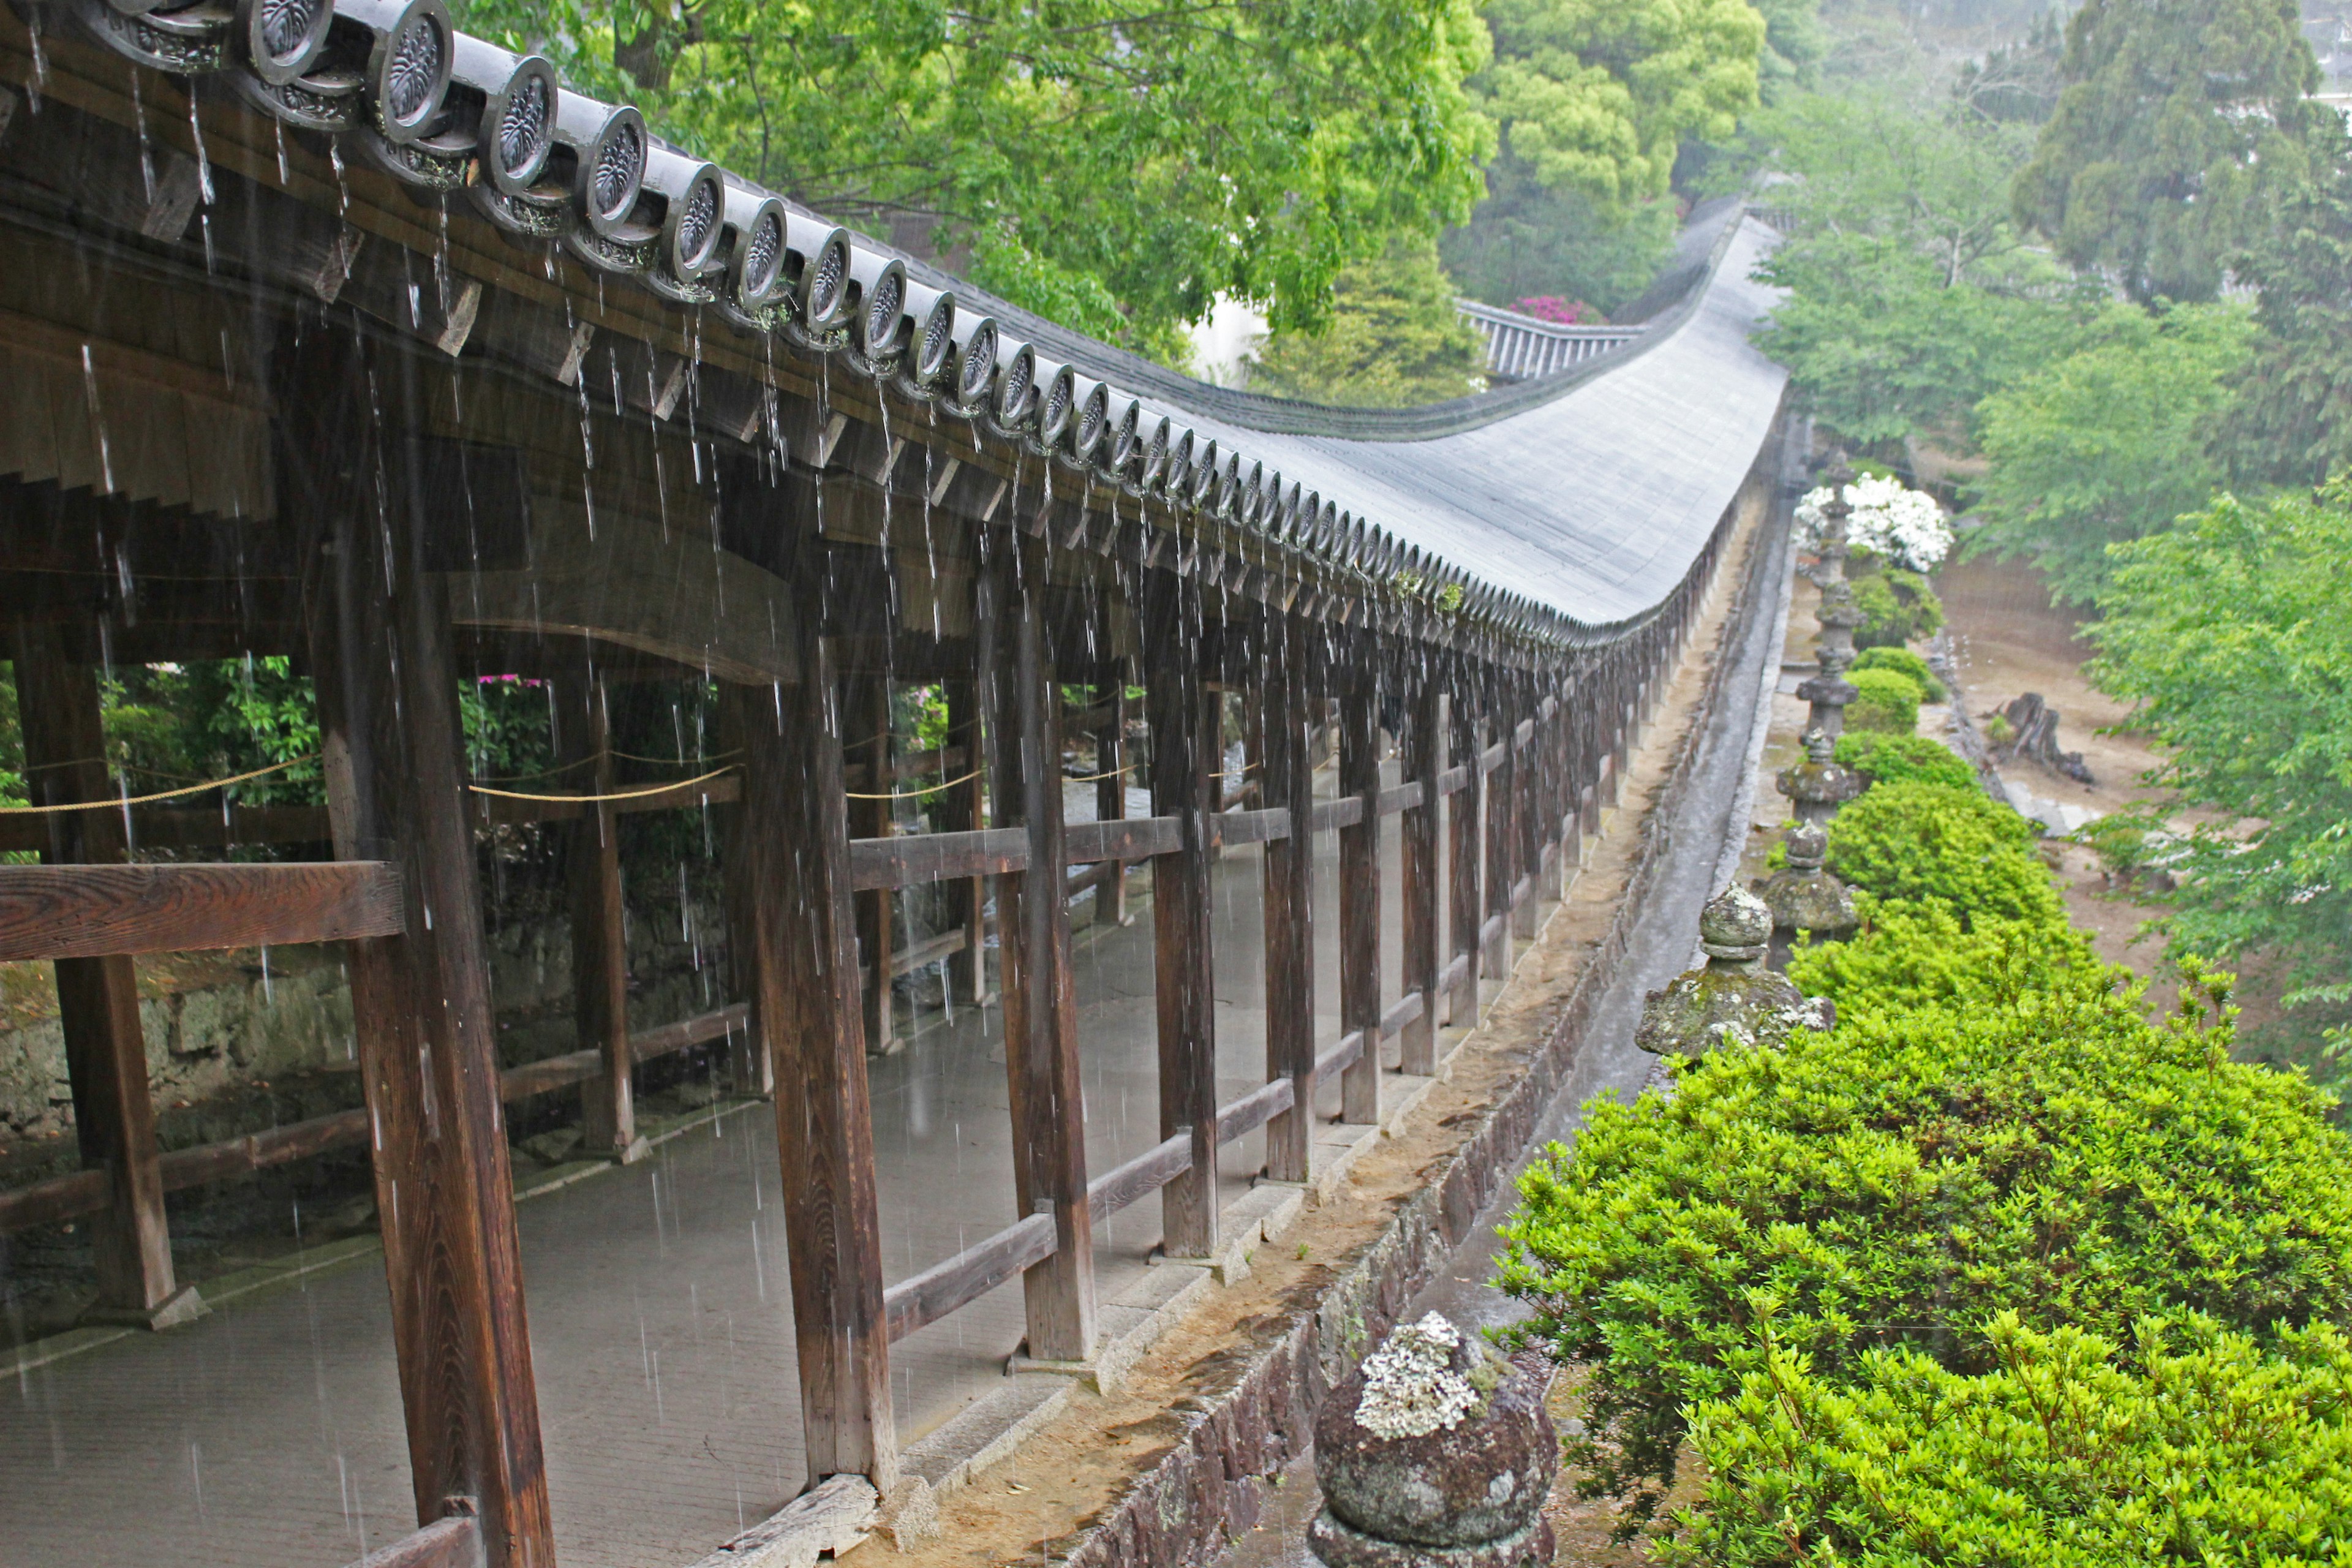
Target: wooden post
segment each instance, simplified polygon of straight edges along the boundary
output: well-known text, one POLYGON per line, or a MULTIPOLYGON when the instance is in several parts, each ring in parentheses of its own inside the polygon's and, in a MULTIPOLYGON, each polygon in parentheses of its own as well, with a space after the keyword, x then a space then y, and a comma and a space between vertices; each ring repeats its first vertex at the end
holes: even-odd
POLYGON ((1512 737, 1517 783, 1517 866, 1514 875, 1514 887, 1524 879, 1529 885, 1529 901, 1524 916, 1517 917, 1522 934, 1532 939, 1537 929, 1534 905, 1541 860, 1543 804, 1546 774, 1541 746, 1542 719, 1537 703, 1534 679, 1526 671, 1514 671, 1509 680, 1519 721, 1534 721, 1525 750, 1518 745, 1516 724, 1512 737))
MULTIPOLYGON (((887 674, 860 671, 848 679, 847 724, 855 738, 847 745, 864 755, 866 782, 859 798, 847 802, 850 837, 878 839, 891 835, 894 819, 893 802, 886 798, 893 790, 890 690, 887 674)), ((866 974, 862 988, 866 1045, 871 1055, 889 1055, 903 1047, 896 1038, 890 959, 894 948, 893 890, 883 888, 855 894, 858 946, 866 974)))
POLYGON ((1153 859, 1153 911, 1160 1135, 1164 1139, 1189 1131, 1193 1154, 1191 1170, 1161 1188, 1164 1247, 1171 1257, 1206 1257, 1217 1246, 1215 1047, 1209 812, 1213 809, 1213 717, 1221 711, 1222 694, 1207 691, 1200 659, 1203 638, 1202 607, 1197 582, 1156 573, 1146 583, 1142 637, 1147 713, 1150 737, 1150 783, 1154 814, 1178 819, 1181 847, 1153 859))
POLYGON ((1365 1043, 1358 1059, 1341 1072, 1342 1122, 1376 1125, 1380 1120, 1381 1026, 1381 913, 1380 841, 1379 674, 1370 647, 1360 645, 1343 648, 1339 676, 1339 794, 1362 800, 1360 820, 1339 829, 1339 875, 1340 987, 1340 1027, 1343 1033, 1362 1032, 1365 1043))
MULTIPOLYGON (((942 831, 969 831, 982 827, 986 787, 978 684, 968 677, 945 681, 949 713, 949 743, 964 748, 964 773, 972 775, 939 796, 942 831)), ((989 970, 983 960, 988 879, 977 877, 958 880, 950 890, 951 906, 965 932, 965 945, 949 959, 949 983, 955 1001, 979 1007, 992 1000, 989 970)))
POLYGON ((1446 701, 1454 754, 1461 758, 1466 775, 1464 786, 1449 799, 1448 838, 1450 959, 1465 960, 1460 980, 1449 1005, 1449 1023, 1465 1027, 1475 1026, 1479 1003, 1482 848, 1481 828, 1484 794, 1481 735, 1467 663, 1454 664, 1454 685, 1446 701))
MULTIPOLYGON (((591 807, 571 828, 568 848, 572 952, 578 1046, 599 1050, 604 1070, 582 1083, 583 1153, 629 1163, 645 1155, 648 1144, 635 1133, 627 1008, 627 958, 616 809, 609 804, 591 807)), ((566 773, 582 793, 610 794, 614 788, 606 689, 592 670, 564 682, 575 694, 560 729, 565 761, 588 763, 566 773)))
POLYGON ((1516 856, 1517 793, 1515 784, 1514 737, 1517 713, 1508 699, 1508 677, 1497 667, 1485 674, 1490 720, 1486 738, 1489 748, 1501 745, 1501 761, 1486 781, 1486 917, 1499 920, 1498 932, 1486 949, 1481 969, 1497 979, 1508 977, 1513 962, 1510 898, 1516 856))
POLYGON ((1433 671, 1419 662, 1406 676, 1409 706, 1401 740, 1402 784, 1421 784, 1423 802, 1401 814, 1402 986, 1406 994, 1418 990, 1423 1002, 1419 1016, 1405 1025, 1400 1037, 1400 1071, 1423 1076, 1434 1075, 1444 877, 1439 857, 1440 776, 1444 771, 1445 749, 1444 700, 1433 671))
MULTIPOLYGON (((718 807, 725 857, 720 869, 730 950, 729 977, 731 998, 756 1010, 764 962, 756 920, 757 905, 751 864, 753 847, 740 794, 736 801, 718 807)), ((774 1058, 756 1016, 729 1035, 730 1071, 736 1093, 769 1099, 774 1093, 774 1058)), ((739 688, 721 686, 717 710, 719 746, 726 755, 741 754, 747 702, 739 688)))
MULTIPOLYGON (((1123 769, 1127 761, 1125 736, 1128 710, 1124 670, 1113 664, 1094 689, 1109 712, 1096 731, 1096 772, 1104 775, 1097 780, 1097 814, 1098 820, 1117 820, 1127 816, 1126 794, 1129 779, 1123 769)), ((1125 926, 1132 922, 1127 910, 1127 867, 1122 861, 1112 865, 1097 889, 1096 921, 1125 926)))
MULTIPOLYGON (((189 1321, 206 1310, 196 1288, 177 1286, 171 1252, 133 961, 128 954, 58 960, 54 966, 79 1156, 83 1167, 110 1172, 107 1204, 90 1220, 99 1294, 93 1319, 163 1328, 189 1321)), ((56 623, 20 622, 13 650, 29 801, 37 805, 110 797, 96 671, 70 660, 56 623)), ((38 819, 47 829, 45 865, 90 864, 127 859, 121 811, 55 812, 38 819)))
POLYGON ((859 1472, 887 1491, 897 1479, 864 1021, 850 877, 842 715, 830 644, 816 634, 815 567, 799 575, 798 684, 742 690, 743 806, 752 895, 755 957, 754 1021, 774 1058, 776 1118, 808 1479, 859 1472))
POLYGON ((316 521, 323 545, 307 608, 331 835, 339 858, 392 858, 402 869, 405 932, 347 946, 356 1047, 374 1141, 373 1166, 417 1521, 443 1518, 446 1499, 472 1498, 490 1568, 551 1568, 554 1561, 470 815, 467 809, 450 626, 442 586, 425 569, 425 499, 434 487, 417 446, 383 442, 370 391, 395 408, 423 405, 412 359, 389 350, 373 364, 343 328, 315 327, 291 350, 278 383, 279 497, 284 514, 316 521))
POLYGON ((1309 1181, 1317 1091, 1313 920, 1313 786, 1310 735, 1317 726, 1320 704, 1310 696, 1307 631, 1303 623, 1277 614, 1267 622, 1262 706, 1264 738, 1260 774, 1266 805, 1286 807, 1289 815, 1290 835, 1266 845, 1263 864, 1267 1078, 1288 1078, 1293 1085, 1293 1108, 1266 1122, 1266 1173, 1272 1180, 1299 1183, 1309 1181))
POLYGON ((977 621, 995 826, 1026 826, 1031 843, 1028 870, 998 878, 1001 981, 1017 1203, 1023 1215, 1050 1211, 1056 1226, 1056 1251, 1024 1274, 1029 1357, 1041 1362, 1084 1363, 1095 1353, 1097 1314, 1068 912, 1065 890, 1065 827, 1059 756, 1061 696, 1046 657, 1040 603, 1047 569, 1043 542, 983 531, 982 596, 977 621))

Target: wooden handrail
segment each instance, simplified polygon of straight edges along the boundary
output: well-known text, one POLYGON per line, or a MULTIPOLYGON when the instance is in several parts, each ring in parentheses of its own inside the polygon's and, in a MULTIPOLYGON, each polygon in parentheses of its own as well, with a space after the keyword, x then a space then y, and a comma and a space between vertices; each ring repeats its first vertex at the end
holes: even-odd
POLYGON ((1468 787, 1471 781, 1471 770, 1468 763, 1449 767, 1439 775, 1439 792, 1441 795, 1450 795, 1468 787))
POLYGON ((1379 803, 1379 814, 1384 816, 1420 807, 1423 803, 1423 784, 1416 780, 1381 789, 1379 803))
POLYGON ((400 878, 394 866, 373 860, 299 863, 0 866, 0 961, 24 961, 282 945, 397 934, 404 929, 400 878))
POLYGON ((887 1339, 895 1342, 941 1318, 1054 1254, 1057 1229, 1050 1212, 1032 1215, 947 1259, 886 1289, 883 1299, 887 1339))
POLYGON ((485 1549, 478 1521, 471 1514, 455 1512, 371 1552, 352 1564, 351 1568, 478 1568, 485 1560, 485 1549))
POLYGON ((1113 1215, 1192 1169, 1190 1130, 1175 1134, 1142 1154, 1088 1182, 1088 1205, 1092 1220, 1098 1226, 1113 1215))
POLYGON ((1314 808, 1311 831, 1318 833, 1358 825, 1363 820, 1364 801, 1360 795, 1347 795, 1332 800, 1318 802, 1314 808))
POLYGON ((1066 858, 1069 864, 1088 864, 1102 861, 1135 861, 1174 851, 1181 847, 1181 825, 1175 816, 1150 816, 1067 823, 1064 829, 1066 858))
POLYGON ((850 840, 850 886, 856 891, 891 889, 950 879, 1026 870, 1031 851, 1028 831, 1015 827, 850 840))
POLYGON ((1384 1041, 1396 1036, 1409 1024, 1421 1017, 1425 1008, 1425 1001, 1423 992, 1417 989, 1407 994, 1383 1012, 1381 1023, 1381 1036, 1384 1041))
POLYGON ((1260 1127, 1274 1117, 1294 1109, 1295 1089, 1290 1078, 1276 1079, 1220 1109, 1217 1119, 1216 1140, 1221 1147, 1260 1127))
POLYGON ((1211 840, 1213 845, 1230 847, 1286 839, 1290 833, 1289 813, 1284 806, 1251 810, 1234 810, 1211 815, 1211 840))
POLYGON ((1365 1040, 1362 1031, 1352 1031, 1340 1038, 1332 1048, 1317 1058, 1316 1074, 1318 1082, 1335 1076, 1359 1060, 1363 1053, 1365 1040))

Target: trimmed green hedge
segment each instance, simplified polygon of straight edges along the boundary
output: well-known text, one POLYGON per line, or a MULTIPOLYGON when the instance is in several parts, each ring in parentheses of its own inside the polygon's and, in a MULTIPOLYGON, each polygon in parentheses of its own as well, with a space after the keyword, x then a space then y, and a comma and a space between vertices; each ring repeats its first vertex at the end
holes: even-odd
POLYGON ((1887 669, 1908 676, 1919 686, 1925 700, 1940 703, 1946 700, 1948 692, 1924 657, 1906 647, 1878 647, 1863 649, 1852 668, 1855 670, 1887 669))
POLYGON ((1916 732, 1923 694, 1919 686, 1904 673, 1885 669, 1856 670, 1849 677, 1859 693, 1845 711, 1845 724, 1848 730, 1908 735, 1916 732))
POLYGON ((2095 1568, 2172 1568, 2184 1563, 2342 1564, 2352 1552, 2352 1346, 2330 1326, 2284 1332, 2268 1347, 2196 1315, 2171 1325, 2144 1320, 2125 1342, 2065 1327, 2040 1334, 2003 1313, 1987 1330, 1997 1365, 1980 1376, 1956 1374, 1927 1355, 1906 1351, 1866 1356, 1851 1385, 1821 1377, 1800 1356, 1774 1344, 1729 1400, 1702 1406, 1693 1433, 1710 1467, 1701 1502, 1679 1512, 1684 1531, 1659 1542, 1653 1560, 1670 1568, 1857 1563, 1890 1564, 2053 1564, 2095 1568))
POLYGON ((1855 896, 1862 926, 1848 941, 1808 943, 1790 953, 1786 973, 1805 994, 1828 996, 1837 1003, 1841 1017, 1851 1020, 1866 1012, 1898 1012, 1919 1007, 1978 1004, 2044 983, 2058 970, 2076 969, 2126 984, 2130 973, 2101 964, 2086 935, 2063 920, 2011 920, 1980 916, 1969 926, 1946 900, 1880 900, 1863 891, 1855 896))
POLYGON ((1717 1051, 1682 1071, 1672 1100, 1647 1093, 1633 1107, 1596 1100, 1572 1154, 1556 1145, 1522 1177, 1523 1204, 1504 1227, 1503 1286, 1535 1308, 1526 1332, 1563 1359, 1590 1363, 1584 1434, 1570 1449, 1600 1490, 1628 1495, 1639 1517, 1672 1474, 1694 1403, 1731 1398, 1765 1364, 1755 1331, 1769 1297, 1777 1342, 1839 1387, 1867 1378, 1866 1352, 1904 1346, 1966 1376, 1993 1371, 2000 1358, 1988 1325, 2007 1310, 2038 1331, 2069 1326, 2131 1346, 2138 1319, 2198 1311, 2269 1345, 2284 1327, 2341 1321, 2352 1307, 2352 1142, 2326 1122, 2327 1100, 2301 1079, 2229 1060, 2230 1025, 2147 1018, 2144 994, 2095 966, 2023 966, 1979 984, 1964 1006, 1864 1010, 1827 1035, 1799 1035, 1785 1050, 1717 1051))
POLYGON ((1962 758, 1935 739, 1919 735, 1849 731, 1835 742, 1834 761, 1874 784, 1919 780, 1966 788, 1979 788, 1974 769, 1962 758))
POLYGON ((1981 918, 2045 921, 2063 921, 2063 905, 2046 869, 2032 851, 2040 836, 2036 826, 1975 787, 1914 781, 1878 784, 1839 810, 1828 834, 1828 867, 1852 887, 1889 900, 1942 899, 1967 922, 1981 918))

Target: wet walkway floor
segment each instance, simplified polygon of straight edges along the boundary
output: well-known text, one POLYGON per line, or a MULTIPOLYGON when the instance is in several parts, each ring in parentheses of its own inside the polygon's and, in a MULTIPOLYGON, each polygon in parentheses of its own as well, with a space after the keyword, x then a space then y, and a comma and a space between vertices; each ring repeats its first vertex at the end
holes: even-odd
MULTIPOLYGON (((565 1568, 656 1568, 689 1563, 800 1490, 803 1458, 772 1118, 765 1103, 740 1102, 663 1142, 639 1165, 602 1172, 519 1205, 528 1303, 559 1556, 565 1568)), ((382 1258, 373 1251, 163 1335, 136 1334, 20 1373, 0 1404, 0 1563, 9 1568, 162 1563, 239 1568, 335 1568, 414 1527, 382 1258)), ((887 1279, 902 1279, 1013 1221, 1010 1127, 999 1016, 993 1008, 926 1019, 900 1053, 869 1063, 887 1279)), ((1130 895, 1131 925, 1094 924, 1082 903, 1076 942, 1089 1168, 1101 1172, 1158 1142, 1150 902, 1130 895)), ((892 1377, 902 1446, 995 1386, 1024 1331, 1018 1285, 1000 1289, 892 1347, 892 1377)), ((1232 1100, 1265 1080, 1260 858, 1255 847, 1226 851, 1215 871, 1220 1099, 1232 1100)), ((1148 1200, 1114 1217, 1097 1236, 1104 1298, 1139 1272, 1160 1236, 1159 1204, 1148 1200)), ((1319 835, 1317 909, 1318 1005, 1337 999, 1336 834, 1319 835)), ((1386 996, 1398 994, 1395 818, 1383 833, 1386 996)), ((1220 1189, 1231 1203, 1263 1163, 1261 1134, 1223 1150, 1220 1189)), ((1318 1037, 1337 1039, 1337 1016, 1326 1011, 1318 1037)))

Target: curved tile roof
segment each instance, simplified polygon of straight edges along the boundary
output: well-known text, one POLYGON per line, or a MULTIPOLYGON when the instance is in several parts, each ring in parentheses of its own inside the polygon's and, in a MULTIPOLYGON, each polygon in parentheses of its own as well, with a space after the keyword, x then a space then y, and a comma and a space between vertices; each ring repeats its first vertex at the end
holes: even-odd
POLYGON ((1727 203, 1691 226, 1664 295, 1679 295, 1636 343, 1559 374, 1422 410, 1335 410, 1211 387, 1030 316, 659 142, 632 107, 605 105, 559 84, 551 67, 457 32, 444 0, 289 0, 273 6, 145 0, 62 0, 88 34, 133 62, 193 77, 219 76, 243 101, 289 125, 333 136, 389 174, 536 247, 557 241, 572 258, 603 273, 635 279, 671 306, 715 310, 740 330, 770 333, 935 400, 994 438, 1047 453, 1126 491, 1215 519, 1346 576, 1379 597, 1441 604, 1446 616, 1524 646, 1567 647, 1639 617, 1676 584, 1744 479, 1776 412, 1785 377, 1746 341, 1773 295, 1748 277, 1771 234, 1727 203))

